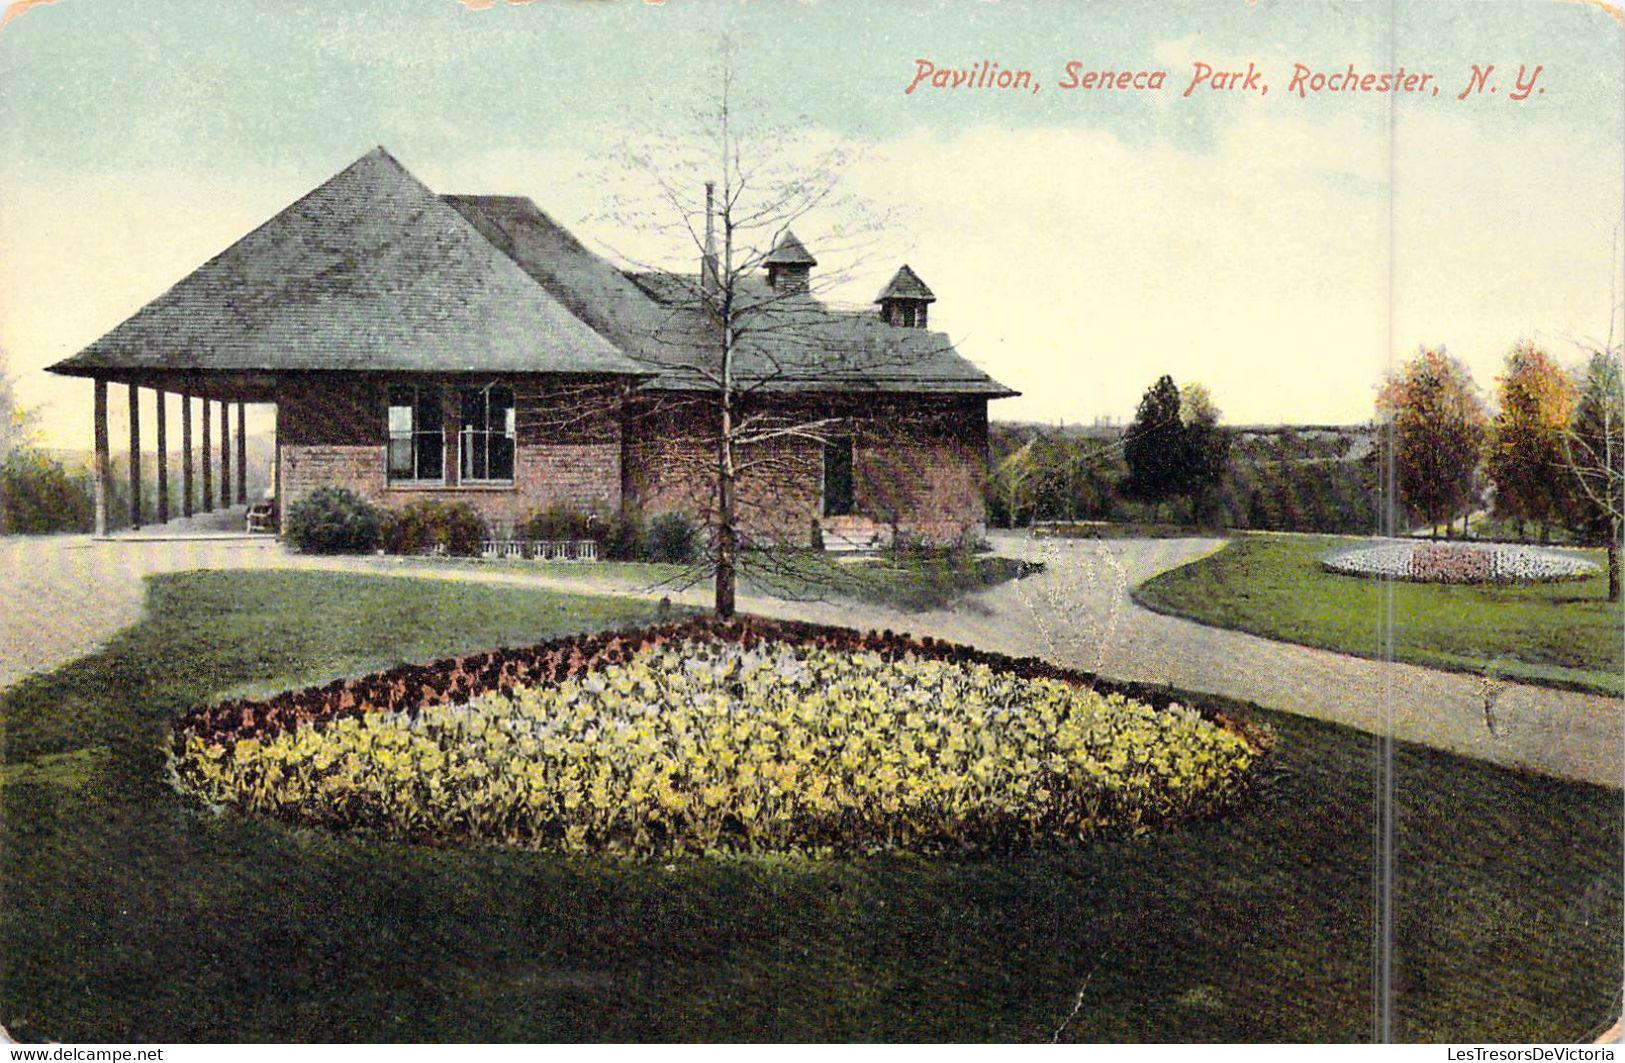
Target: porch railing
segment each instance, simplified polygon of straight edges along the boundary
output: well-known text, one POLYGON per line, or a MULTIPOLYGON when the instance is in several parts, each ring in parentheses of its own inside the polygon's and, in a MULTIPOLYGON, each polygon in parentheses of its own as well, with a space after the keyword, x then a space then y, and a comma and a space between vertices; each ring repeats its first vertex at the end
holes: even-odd
POLYGON ((546 561, 580 561, 591 562, 600 560, 598 541, 592 540, 540 540, 495 539, 482 541, 481 554, 489 558, 546 561))

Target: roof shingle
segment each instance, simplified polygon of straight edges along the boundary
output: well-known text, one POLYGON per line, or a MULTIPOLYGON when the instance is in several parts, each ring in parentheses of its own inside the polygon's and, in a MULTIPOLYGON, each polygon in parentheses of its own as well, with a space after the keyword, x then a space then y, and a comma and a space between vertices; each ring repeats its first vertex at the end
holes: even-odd
MULTIPOLYGON (((121 370, 271 371, 286 370, 478 371, 622 374, 645 377, 644 388, 674 390, 703 388, 719 360, 715 326, 700 302, 698 277, 667 273, 624 273, 585 247, 524 196, 436 196, 378 147, 213 258, 96 342, 51 370, 72 375, 114 375, 121 370)), ((776 292, 758 277, 742 282, 735 295, 744 326, 735 353, 735 379, 741 386, 768 391, 863 391, 1004 396, 1015 394, 958 354, 944 333, 891 326, 874 314, 832 310, 803 293, 776 292)), ((778 246, 779 264, 813 264, 812 256, 788 232, 778 246)), ((906 278, 932 299, 928 290, 905 265, 887 291, 906 278)))
POLYGON ((924 302, 934 302, 936 297, 912 269, 905 263, 891 279, 884 290, 873 301, 879 303, 889 300, 903 299, 924 302))
POLYGON ((516 265, 453 208, 423 186, 381 147, 367 154, 213 258, 87 348, 50 368, 55 372, 93 376, 97 370, 302 370, 545 371, 567 373, 637 373, 642 370, 516 265))
POLYGON ((787 229, 776 245, 762 261, 762 265, 801 265, 811 267, 817 265, 817 261, 793 233, 787 229))

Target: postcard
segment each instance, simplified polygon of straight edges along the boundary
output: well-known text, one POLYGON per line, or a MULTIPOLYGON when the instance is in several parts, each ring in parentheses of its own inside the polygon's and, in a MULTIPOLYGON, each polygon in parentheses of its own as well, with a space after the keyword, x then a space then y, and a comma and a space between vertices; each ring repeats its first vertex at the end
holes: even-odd
MULTIPOLYGON (((768 3, 484 0, 12 0, 0 14, 0 946, 0 1029, 15 1043, 120 1044, 678 1042, 1581 1044, 1617 1041, 1625 970, 1625 621, 1619 555, 1625 511, 1625 66, 1618 6, 1529 0, 768 3)), ((1540 1058, 1611 1059, 1613 1048, 1570 1047, 1540 1058)))

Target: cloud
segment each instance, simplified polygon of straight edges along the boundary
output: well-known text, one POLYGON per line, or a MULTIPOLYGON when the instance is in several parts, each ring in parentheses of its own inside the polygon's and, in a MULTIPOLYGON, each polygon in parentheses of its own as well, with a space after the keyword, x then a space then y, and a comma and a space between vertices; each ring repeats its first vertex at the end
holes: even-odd
MULTIPOLYGON (((905 216, 831 293, 839 301, 866 305, 903 260, 939 295, 931 317, 969 357, 1024 396, 995 404, 995 417, 1077 421, 1130 416, 1142 390, 1162 372, 1207 385, 1231 422, 1348 422, 1368 417, 1376 382, 1392 361, 1423 343, 1448 345, 1488 389, 1507 349, 1525 335, 1544 342, 1561 359, 1576 356, 1567 340, 1606 332, 1610 283, 1621 147, 1614 129, 1580 133, 1551 124, 1466 121, 1454 112, 1423 108, 1401 111, 1391 147, 1386 124, 1365 111, 1236 107, 1202 150, 1131 141, 1100 129, 977 127, 945 135, 921 131, 872 143, 841 172, 841 188, 860 203, 905 216)), ((9 297, 0 332, 25 402, 54 404, 47 431, 66 446, 88 439, 84 386, 37 371, 94 339, 204 260, 329 175, 309 163, 296 168, 32 175, 0 200, 0 287, 9 297)), ((689 265, 692 247, 605 215, 605 176, 622 165, 609 134, 582 137, 566 150, 510 144, 473 153, 401 160, 436 190, 525 194, 591 246, 637 262, 689 265)), ((832 278, 853 264, 830 235, 849 219, 825 210, 794 226, 832 278)), ((831 137, 814 130, 790 162, 815 159, 831 137)))

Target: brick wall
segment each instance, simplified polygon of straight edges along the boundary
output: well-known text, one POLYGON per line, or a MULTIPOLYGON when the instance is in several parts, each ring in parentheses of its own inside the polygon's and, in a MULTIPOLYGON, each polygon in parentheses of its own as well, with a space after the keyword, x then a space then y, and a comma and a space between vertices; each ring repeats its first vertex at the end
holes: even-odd
MULTIPOLYGON (((352 374, 307 374, 282 380, 277 406, 283 507, 324 483, 347 487, 376 504, 397 509, 417 500, 468 501, 502 534, 535 510, 557 503, 580 509, 617 510, 625 500, 648 516, 678 510, 703 523, 715 504, 714 457, 705 440, 714 435, 714 413, 704 402, 622 414, 613 386, 535 377, 503 380, 515 389, 517 449, 514 487, 395 487, 386 482, 387 378, 352 374)), ((987 424, 985 400, 910 396, 886 401, 833 397, 812 405, 773 407, 787 421, 847 416, 854 441, 853 481, 857 513, 906 531, 943 540, 982 531, 987 424)), ((743 453, 738 508, 742 532, 751 540, 809 544, 813 522, 822 516, 823 458, 818 443, 781 439, 743 453)), ((456 473, 457 386, 491 381, 444 377, 448 476, 456 473)))
MULTIPOLYGON (((833 399, 819 407, 779 408, 785 419, 804 422, 827 416, 850 417, 854 446, 854 499, 857 512, 905 531, 943 540, 983 531, 987 433, 985 400, 906 398, 879 403, 833 399)), ((634 415, 627 421, 623 494, 648 515, 675 509, 702 521, 715 505, 714 455, 699 441, 715 432, 715 420, 701 403, 666 411, 634 415)), ((804 545, 810 543, 812 525, 822 514, 823 458, 818 444, 799 440, 760 445, 742 454, 738 510, 742 533, 758 542, 772 540, 804 545)))
MULTIPOLYGON (((387 478, 387 378, 335 374, 284 379, 278 393, 277 424, 282 481, 281 502, 283 508, 320 485, 347 487, 374 504, 396 509, 423 499, 470 502, 500 535, 529 514, 556 503, 579 509, 618 510, 621 504, 621 445, 618 413, 613 395, 585 383, 526 378, 502 380, 514 388, 516 403, 516 450, 514 486, 391 486, 387 478)), ((452 377, 444 378, 448 478, 455 478, 457 459, 457 386, 468 381, 452 377)))

